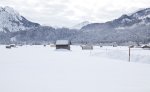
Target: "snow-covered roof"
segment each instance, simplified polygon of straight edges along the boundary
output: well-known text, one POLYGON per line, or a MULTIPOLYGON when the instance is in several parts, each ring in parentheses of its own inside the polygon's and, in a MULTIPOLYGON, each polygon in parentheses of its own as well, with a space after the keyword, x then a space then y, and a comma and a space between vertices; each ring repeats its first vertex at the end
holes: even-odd
POLYGON ((69 45, 71 43, 67 40, 57 40, 56 43, 56 45, 69 45))
POLYGON ((150 46, 146 45, 143 45, 140 47, 145 48, 150 48, 150 46))

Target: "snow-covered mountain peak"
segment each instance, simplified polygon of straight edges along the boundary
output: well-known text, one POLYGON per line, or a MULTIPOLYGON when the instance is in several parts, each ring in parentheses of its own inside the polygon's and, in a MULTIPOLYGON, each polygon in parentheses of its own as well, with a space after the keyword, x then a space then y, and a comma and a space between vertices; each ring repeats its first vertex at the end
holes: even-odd
POLYGON ((12 8, 7 6, 5 7, 0 7, 0 31, 14 32, 17 31, 29 29, 29 28, 39 26, 39 24, 35 23, 33 23, 29 21, 22 16, 16 11, 12 8))
POLYGON ((13 14, 17 13, 19 12, 17 12, 12 8, 8 6, 7 6, 3 8, 6 12, 13 14))
POLYGON ((12 8, 7 6, 6 7, 2 8, 4 7, 0 7, 0 12, 1 16, 11 17, 10 19, 16 20, 19 21, 17 20, 22 20, 22 18, 20 14, 12 8), (7 15, 8 16, 6 16, 6 15, 7 15))

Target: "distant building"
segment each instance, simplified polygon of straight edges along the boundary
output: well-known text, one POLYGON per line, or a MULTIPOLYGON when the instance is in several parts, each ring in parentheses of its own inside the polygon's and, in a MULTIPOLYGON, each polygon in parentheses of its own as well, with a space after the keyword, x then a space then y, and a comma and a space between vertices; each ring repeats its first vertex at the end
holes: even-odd
POLYGON ((150 46, 146 45, 143 45, 142 48, 146 50, 150 50, 150 46))
POLYGON ((56 44, 56 49, 65 49, 70 50, 70 48, 71 42, 67 40, 57 40, 55 46, 56 44))
POLYGON ((117 47, 117 44, 114 44, 113 47, 117 47))
POLYGON ((6 46, 7 49, 11 49, 12 47, 16 47, 16 45, 15 44, 11 44, 6 46))
POLYGON ((115 47, 117 47, 118 46, 116 42, 114 42, 112 46, 115 47))
POLYGON ((16 47, 16 45, 14 44, 10 44, 11 47, 16 47))
POLYGON ((11 46, 9 45, 5 47, 8 49, 11 49, 11 46))
POLYGON ((82 50, 93 50, 93 46, 91 45, 82 45, 81 48, 82 46, 82 50))

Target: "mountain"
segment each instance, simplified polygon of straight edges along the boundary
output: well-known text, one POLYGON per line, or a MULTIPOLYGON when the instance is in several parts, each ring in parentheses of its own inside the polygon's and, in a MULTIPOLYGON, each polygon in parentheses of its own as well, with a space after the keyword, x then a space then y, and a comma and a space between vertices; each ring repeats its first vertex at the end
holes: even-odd
POLYGON ((81 28, 82 33, 76 36, 78 37, 75 38, 79 38, 76 40, 80 40, 79 39, 84 41, 91 42, 99 43, 102 42, 124 42, 128 41, 139 42, 146 42, 150 41, 150 8, 145 9, 141 10, 129 15, 123 15, 117 19, 103 23, 96 23, 88 24, 88 25, 81 28))
POLYGON ((32 28, 40 26, 38 23, 34 23, 29 21, 25 18, 22 16, 16 11, 12 8, 7 6, 8 7, 0 7, 0 31, 7 32, 14 32, 23 30, 27 30, 32 28))
POLYGON ((130 15, 126 15, 126 14, 121 16, 120 18, 110 21, 109 21, 105 23, 93 23, 86 26, 82 27, 82 30, 89 30, 90 28, 94 30, 95 29, 96 31, 96 28, 100 28, 101 29, 103 27, 117 28, 124 27, 129 27, 143 25, 149 25, 150 23, 150 8, 146 8, 148 9, 144 9, 136 12, 130 15))
POLYGON ((85 21, 72 27, 70 28, 73 29, 78 29, 78 30, 82 28, 82 27, 87 25, 91 23, 89 21, 85 21))
POLYGON ((42 44, 54 42, 59 39, 71 40, 73 42, 71 43, 83 44, 87 43, 92 44, 99 44, 104 43, 102 44, 109 43, 116 43, 120 45, 125 44, 134 43, 138 44, 139 43, 150 43, 150 8, 144 9, 136 12, 129 15, 125 14, 118 18, 104 23, 90 23, 86 21, 75 26, 71 29, 67 28, 55 28, 48 26, 43 26, 37 23, 34 23, 29 21, 14 10, 10 7, 6 7, 2 8, 1 6, 0 11, 0 44, 20 43, 31 44, 42 44))

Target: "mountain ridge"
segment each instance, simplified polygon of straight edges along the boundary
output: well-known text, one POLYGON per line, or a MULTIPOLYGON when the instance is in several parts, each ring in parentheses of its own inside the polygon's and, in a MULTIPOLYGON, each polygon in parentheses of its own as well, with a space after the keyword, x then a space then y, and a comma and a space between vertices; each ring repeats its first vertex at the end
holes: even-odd
POLYGON ((130 15, 126 14, 123 15, 118 18, 114 19, 114 20, 103 23, 85 23, 86 25, 81 28, 77 29, 61 28, 55 28, 48 26, 43 26, 37 23, 31 22, 29 21, 11 8, 9 7, 3 7, 5 8, 0 8, 0 44, 17 43, 35 44, 39 43, 41 44, 50 43, 60 39, 71 40, 73 44, 74 43, 89 43, 93 44, 108 43, 114 43, 114 42, 118 44, 131 42, 140 43, 149 43, 150 41, 150 8, 147 8, 136 12, 130 15))
POLYGON ((132 25, 137 23, 138 24, 139 23, 144 24, 142 22, 150 23, 150 8, 146 8, 146 9, 141 10, 134 13, 130 15, 125 14, 118 18, 111 21, 109 21, 104 23, 94 23, 87 25, 83 27, 82 26, 82 30, 83 30, 90 25, 90 26, 93 25, 95 26, 94 27, 97 25, 98 26, 106 24, 110 25, 109 24, 113 26, 114 27, 128 26, 132 26, 132 25), (93 24, 97 24, 95 25, 93 24))

